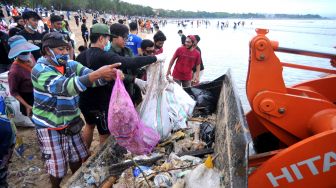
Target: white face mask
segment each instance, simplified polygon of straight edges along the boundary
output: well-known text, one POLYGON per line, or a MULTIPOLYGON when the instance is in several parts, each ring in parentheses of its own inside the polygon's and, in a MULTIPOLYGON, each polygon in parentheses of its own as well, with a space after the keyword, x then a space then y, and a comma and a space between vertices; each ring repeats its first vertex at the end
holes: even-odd
POLYGON ((33 31, 37 32, 39 30, 36 28, 34 28, 29 24, 26 26, 33 31))
POLYGON ((18 55, 18 58, 23 61, 29 61, 31 56, 31 53, 30 53, 26 55, 18 55))

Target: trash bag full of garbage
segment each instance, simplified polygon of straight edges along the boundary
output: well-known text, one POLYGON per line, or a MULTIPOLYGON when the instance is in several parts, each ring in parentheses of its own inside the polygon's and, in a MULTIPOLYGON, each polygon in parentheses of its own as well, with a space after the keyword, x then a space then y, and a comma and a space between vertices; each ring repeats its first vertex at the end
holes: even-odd
POLYGON ((146 154, 152 151, 158 142, 160 138, 159 134, 151 128, 144 125, 136 111, 132 101, 123 84, 118 73, 116 78, 115 84, 113 88, 109 106, 108 117, 108 127, 110 132, 115 138, 118 144, 124 147, 131 152, 135 154, 146 154))

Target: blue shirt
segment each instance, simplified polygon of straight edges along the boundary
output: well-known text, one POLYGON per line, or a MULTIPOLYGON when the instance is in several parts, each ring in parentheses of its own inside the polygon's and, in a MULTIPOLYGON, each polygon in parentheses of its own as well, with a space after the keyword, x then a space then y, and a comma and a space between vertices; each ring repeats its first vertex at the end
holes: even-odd
POLYGON ((141 45, 142 39, 138 36, 134 34, 129 34, 128 36, 128 40, 126 42, 126 46, 130 48, 135 56, 138 55, 138 50, 136 49, 141 48, 141 45))

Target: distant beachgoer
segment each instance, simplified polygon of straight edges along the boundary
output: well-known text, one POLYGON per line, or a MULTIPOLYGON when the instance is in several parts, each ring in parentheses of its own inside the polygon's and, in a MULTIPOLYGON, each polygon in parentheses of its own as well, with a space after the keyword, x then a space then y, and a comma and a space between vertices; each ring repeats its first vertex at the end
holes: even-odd
POLYGON ((62 19, 62 27, 63 31, 70 32, 72 32, 70 28, 70 26, 67 20, 64 19, 64 15, 60 15, 62 19))
POLYGON ((169 66, 166 75, 167 77, 171 75, 171 69, 174 64, 176 59, 176 64, 174 68, 172 76, 173 76, 174 81, 183 87, 190 87, 191 85, 195 85, 199 83, 199 76, 201 59, 200 54, 193 46, 196 40, 196 38, 192 35, 190 35, 186 38, 185 45, 178 48, 175 52, 169 64, 169 66), (192 69, 196 64, 196 75, 194 79, 193 78, 193 73, 192 69))
POLYGON ((141 45, 142 39, 136 34, 138 34, 138 30, 137 23, 135 22, 131 22, 129 25, 130 31, 130 35, 129 33, 128 38, 126 42, 126 46, 130 48, 135 56, 140 55, 141 55, 141 45))
POLYGON ((76 13, 74 17, 75 17, 75 19, 77 27, 79 26, 79 17, 77 13, 76 13))
POLYGON ((12 10, 12 16, 19 16, 19 11, 18 13, 17 7, 14 7, 12 10))
POLYGON ((86 19, 81 20, 83 21, 82 25, 81 26, 82 37, 84 41, 84 46, 87 47, 88 37, 89 37, 89 33, 88 29, 86 25, 86 19))
POLYGON ((166 42, 166 37, 162 31, 160 31, 156 33, 153 38, 154 40, 155 51, 155 55, 163 53, 163 47, 165 40, 166 42))
POLYGON ((160 31, 160 29, 157 23, 156 25, 155 23, 154 28, 155 33, 158 33, 156 32, 160 31))
POLYGON ((10 6, 7 4, 6 6, 6 10, 8 18, 10 16, 11 16, 10 6))
POLYGON ((71 15, 69 10, 67 10, 67 17, 69 21, 70 19, 70 15, 71 15))
POLYGON ((45 17, 48 17, 48 10, 45 6, 44 10, 45 14, 45 17))
POLYGON ((178 33, 181 38, 181 42, 183 46, 185 44, 186 36, 184 35, 182 30, 179 30, 178 33))

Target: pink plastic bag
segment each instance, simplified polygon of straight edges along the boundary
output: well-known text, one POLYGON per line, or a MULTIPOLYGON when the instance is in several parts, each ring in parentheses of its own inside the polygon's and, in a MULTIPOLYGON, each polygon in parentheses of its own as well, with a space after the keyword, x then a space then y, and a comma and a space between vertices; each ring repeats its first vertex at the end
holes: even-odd
POLYGON ((124 147, 132 153, 137 154, 146 154, 151 152, 158 142, 160 138, 159 134, 151 128, 146 126, 142 123, 130 97, 125 88, 123 83, 120 79, 117 73, 117 78, 115 82, 110 100, 108 115, 108 127, 110 132, 115 138, 118 144, 124 147))

